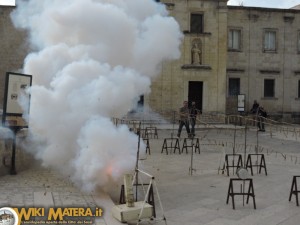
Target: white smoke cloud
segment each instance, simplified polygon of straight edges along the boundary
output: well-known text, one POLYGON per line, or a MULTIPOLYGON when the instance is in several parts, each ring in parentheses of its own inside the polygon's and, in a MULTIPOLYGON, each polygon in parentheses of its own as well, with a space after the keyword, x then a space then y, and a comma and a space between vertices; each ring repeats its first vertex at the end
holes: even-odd
MULTIPOLYGON (((124 173, 134 169, 137 149, 138 137, 130 132, 126 126, 115 127, 109 118, 124 116, 136 103, 139 96, 150 92, 151 78, 157 75, 162 60, 170 60, 178 58, 180 54, 179 48, 182 36, 177 22, 169 16, 164 6, 151 0, 28 0, 19 0, 17 4, 17 9, 13 12, 12 17, 15 26, 29 31, 29 41, 35 51, 26 57, 24 65, 24 73, 33 75, 33 85, 31 89, 31 97, 29 121, 30 134, 35 143, 35 148, 31 149, 42 160, 44 165, 53 167, 69 175, 84 189, 90 191, 100 187, 105 187, 109 181, 119 179, 124 173)), ((142 145, 141 150, 146 146, 142 145)))

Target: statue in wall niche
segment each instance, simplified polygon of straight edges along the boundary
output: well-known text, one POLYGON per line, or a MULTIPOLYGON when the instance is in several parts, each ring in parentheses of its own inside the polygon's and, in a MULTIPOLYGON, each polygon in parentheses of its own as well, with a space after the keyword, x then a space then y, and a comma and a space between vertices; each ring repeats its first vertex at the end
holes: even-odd
POLYGON ((196 64, 197 65, 202 64, 202 52, 199 46, 199 44, 195 43, 194 43, 191 50, 192 58, 192 64, 196 64))

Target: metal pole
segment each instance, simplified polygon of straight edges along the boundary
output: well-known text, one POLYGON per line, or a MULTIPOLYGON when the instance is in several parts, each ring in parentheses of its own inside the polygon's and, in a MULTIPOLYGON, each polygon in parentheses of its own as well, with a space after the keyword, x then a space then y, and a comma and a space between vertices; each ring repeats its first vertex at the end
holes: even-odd
POLYGON ((138 170, 139 172, 138 167, 139 154, 140 148, 140 142, 141 126, 141 122, 139 122, 138 138, 138 148, 137 152, 136 167, 135 166, 136 174, 136 202, 137 200, 137 195, 138 189, 137 191, 138 187, 138 170))
POLYGON ((15 175, 17 174, 15 166, 16 149, 16 140, 17 128, 14 128, 12 129, 14 134, 12 149, 11 164, 10 173, 11 175, 15 175))
POLYGON ((258 154, 258 132, 259 132, 257 128, 256 137, 256 142, 255 153, 258 154))
POLYGON ((194 139, 192 136, 192 146, 191 159, 191 163, 190 170, 189 171, 191 176, 193 173, 193 169, 194 171, 193 166, 193 160, 194 146, 194 139))
POLYGON ((258 133, 259 129, 257 128, 260 128, 260 124, 258 112, 258 110, 257 108, 256 115, 256 120, 255 118, 256 122, 256 124, 255 122, 257 130, 256 134, 257 142, 255 150, 255 153, 258 154, 258 133))
POLYGON ((233 154, 235 154, 235 150, 236 136, 236 126, 235 124, 234 131, 234 141, 233 150, 233 154))
POLYGON ((175 115, 176 111, 173 111, 173 118, 172 119, 173 127, 171 135, 171 138, 173 138, 174 134, 175 118, 175 115))
POLYGON ((244 155, 244 167, 246 170, 246 152, 247 144, 246 146, 247 140, 247 123, 245 123, 245 140, 244 155))

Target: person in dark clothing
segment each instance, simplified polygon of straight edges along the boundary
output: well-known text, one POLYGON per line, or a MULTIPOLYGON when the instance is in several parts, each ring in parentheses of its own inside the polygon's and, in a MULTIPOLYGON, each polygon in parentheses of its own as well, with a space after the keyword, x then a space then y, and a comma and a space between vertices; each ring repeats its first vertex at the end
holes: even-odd
POLYGON ((254 102, 250 111, 252 114, 256 114, 259 107, 259 104, 255 99, 254 102))
POLYGON ((253 123, 254 127, 256 125, 258 125, 258 117, 257 119, 258 114, 259 104, 255 99, 254 102, 251 109, 250 108, 250 113, 254 115, 252 117, 253 123))
POLYGON ((265 109, 264 110, 263 106, 260 106, 258 109, 258 127, 259 131, 265 132, 265 118, 267 117, 267 113, 265 109))
POLYGON ((198 110, 196 108, 196 104, 193 100, 190 110, 190 115, 191 131, 191 136, 194 137, 195 135, 195 128, 197 116, 198 110))
POLYGON ((181 134, 182 127, 185 126, 186 130, 188 134, 188 136, 190 136, 189 121, 189 113, 188 102, 186 101, 184 101, 183 105, 184 106, 179 109, 179 118, 180 116, 179 122, 179 126, 177 136, 179 138, 181 134))

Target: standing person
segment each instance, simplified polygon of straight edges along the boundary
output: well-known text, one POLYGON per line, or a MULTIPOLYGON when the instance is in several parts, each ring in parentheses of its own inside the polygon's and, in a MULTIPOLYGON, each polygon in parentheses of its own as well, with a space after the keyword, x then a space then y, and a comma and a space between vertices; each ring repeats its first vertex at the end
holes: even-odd
POLYGON ((256 114, 259 107, 259 102, 258 104, 257 100, 254 100, 254 102, 250 111, 252 114, 256 114))
POLYGON ((185 126, 186 130, 188 134, 188 136, 190 136, 189 121, 189 113, 188 102, 186 101, 183 102, 183 108, 182 106, 179 110, 180 121, 179 119, 179 126, 178 130, 177 137, 180 138, 181 131, 183 126, 185 126))
POLYGON ((265 132, 265 118, 267 117, 267 113, 265 109, 264 110, 263 106, 260 106, 258 109, 258 114, 259 118, 258 127, 259 131, 265 132))
POLYGON ((196 104, 193 100, 190 110, 190 115, 191 131, 191 136, 194 137, 195 135, 195 128, 197 116, 197 112, 198 110, 196 108, 196 104))
POLYGON ((256 123, 258 125, 257 117, 258 115, 259 104, 256 99, 255 101, 254 99, 254 102, 251 109, 250 108, 250 112, 253 114, 252 118, 254 122, 253 124, 255 127, 256 123))

